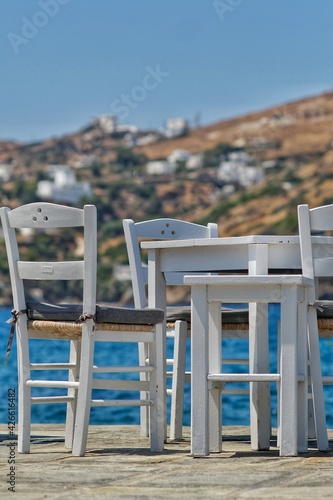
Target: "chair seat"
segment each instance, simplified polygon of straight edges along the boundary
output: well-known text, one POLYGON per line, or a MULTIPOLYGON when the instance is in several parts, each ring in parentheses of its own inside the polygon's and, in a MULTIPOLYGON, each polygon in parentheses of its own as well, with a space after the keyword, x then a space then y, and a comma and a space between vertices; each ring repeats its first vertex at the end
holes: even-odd
MULTIPOLYGON (((320 329, 325 329, 333 332, 333 301, 327 300, 319 300, 317 309, 318 325, 320 329)), ((234 324, 235 326, 244 324, 248 325, 249 321, 249 312, 247 308, 238 309, 222 307, 222 324, 234 324)), ((190 324, 191 322, 191 306, 168 306, 166 313, 166 320, 170 323, 178 320, 185 321, 190 324)))
MULTIPOLYGON (((249 317, 249 312, 247 308, 238 309, 228 308, 222 307, 222 325, 234 325, 234 327, 246 325, 248 329, 249 317)), ((191 306, 168 306, 166 312, 166 318, 167 322, 174 322, 178 320, 187 321, 190 325, 191 321, 191 306)), ((333 312, 333 306, 332 309, 333 312)))
MULTIPOLYGON (((164 311, 160 309, 153 309, 147 308, 137 309, 102 305, 96 305, 96 313, 95 317, 96 323, 108 323, 140 325, 154 325, 164 320, 164 311)), ((52 304, 35 301, 27 301, 27 314, 29 320, 58 321, 63 322, 78 321, 83 312, 82 308, 82 304, 52 304)))
POLYGON ((319 336, 322 338, 331 338, 333 335, 333 318, 322 318, 318 319, 318 324, 319 336))
POLYGON ((324 318, 324 319, 328 318, 332 318, 333 320, 333 301, 329 300, 318 300, 317 311, 317 315, 318 319, 324 318))
POLYGON ((333 336, 333 301, 329 300, 318 300, 317 309, 318 328, 320 337, 324 338, 328 338, 333 336))

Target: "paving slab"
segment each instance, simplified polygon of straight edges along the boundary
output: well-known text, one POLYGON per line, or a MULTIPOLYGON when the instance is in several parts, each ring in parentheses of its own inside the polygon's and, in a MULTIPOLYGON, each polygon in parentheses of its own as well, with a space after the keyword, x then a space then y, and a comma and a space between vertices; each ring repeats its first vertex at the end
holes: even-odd
POLYGON ((272 446, 269 451, 261 452, 251 450, 248 427, 224 427, 222 453, 203 458, 193 458, 190 453, 190 431, 188 427, 184 427, 184 439, 180 442, 167 442, 164 453, 150 453, 148 438, 139 436, 139 426, 90 426, 87 451, 84 457, 73 457, 70 451, 64 447, 64 425, 32 424, 32 445, 30 454, 17 454, 16 439, 8 434, 8 426, 0 424, 0 499, 12 498, 28 500, 71 499, 168 499, 190 500, 195 499, 298 499, 333 499, 333 430, 329 431, 331 449, 327 452, 318 452, 314 442, 309 452, 296 457, 279 457, 276 438, 272 437, 272 446), (11 472, 15 491, 10 491, 9 475, 14 464, 15 476, 11 472), (15 459, 11 464, 7 461, 15 459))

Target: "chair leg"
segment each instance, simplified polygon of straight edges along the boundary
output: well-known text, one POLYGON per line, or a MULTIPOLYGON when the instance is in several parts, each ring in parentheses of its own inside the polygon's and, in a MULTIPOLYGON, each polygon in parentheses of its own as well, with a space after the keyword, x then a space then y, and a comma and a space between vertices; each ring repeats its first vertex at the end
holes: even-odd
POLYGON ((173 365, 172 388, 171 406, 170 427, 170 440, 182 440, 182 423, 183 419, 184 397, 185 374, 186 366, 186 350, 187 328, 187 321, 176 321, 175 325, 174 348, 174 361, 173 365))
POLYGON ((94 334, 92 330, 92 320, 87 320, 85 324, 82 325, 82 344, 81 353, 80 380, 77 399, 77 406, 72 454, 75 456, 83 456, 86 449, 91 404, 93 369, 94 347, 94 334))
MULTIPOLYGON (((68 391, 68 396, 73 398, 73 400, 67 404, 66 419, 65 443, 65 447, 72 449, 73 443, 74 429, 76 413, 77 401, 77 389, 71 387, 68 391)), ((79 379, 80 362, 81 352, 81 341, 70 341, 70 351, 69 360, 75 367, 69 371, 69 376, 68 380, 77 382, 79 379)))
POLYGON ((315 425, 317 441, 317 446, 320 451, 324 451, 327 450, 329 446, 328 442, 326 418, 321 366, 318 331, 317 316, 315 308, 310 307, 308 314, 308 331, 309 353, 309 358, 313 404, 315 425))
MULTIPOLYGON (((149 406, 140 406, 140 435, 144 437, 149 437, 149 406)), ((138 347, 139 359, 139 363, 141 367, 147 364, 148 354, 148 344, 140 342, 138 347)), ((144 381, 148 381, 148 373, 140 373, 140 380, 144 381)), ((140 393, 140 399, 144 400, 148 398, 148 393, 144 391, 140 393)))
POLYGON ((164 448, 166 420, 166 371, 165 342, 162 325, 156 325, 155 341, 149 344, 149 355, 150 365, 156 368, 150 373, 149 396, 152 402, 152 406, 150 406, 149 419, 150 448, 152 452, 162 452, 164 448))
POLYGON ((30 376, 30 364, 28 339, 27 334, 21 332, 20 326, 18 324, 17 329, 18 363, 18 444, 18 453, 30 453, 31 420, 31 388, 26 383, 30 376))
POLYGON ((31 391, 30 387, 26 386, 24 382, 20 383, 18 398, 18 453, 30 453, 30 446, 31 424, 31 391))
POLYGON ((311 374, 309 373, 308 391, 309 395, 308 402, 308 435, 309 439, 316 439, 316 432, 314 416, 314 410, 312 397, 311 380, 311 374))

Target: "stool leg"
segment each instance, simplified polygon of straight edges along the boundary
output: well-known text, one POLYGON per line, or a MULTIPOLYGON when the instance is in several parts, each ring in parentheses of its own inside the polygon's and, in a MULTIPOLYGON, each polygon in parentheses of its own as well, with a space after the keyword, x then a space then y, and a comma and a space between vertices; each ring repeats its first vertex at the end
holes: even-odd
POLYGON ((191 403, 191 444, 193 456, 204 456, 209 454, 209 422, 207 377, 208 371, 208 315, 207 288, 204 284, 203 286, 196 286, 192 288, 192 318, 191 322, 192 326, 191 353, 192 380, 191 403))
MULTIPOLYGON (((221 373, 222 351, 221 324, 222 324, 221 311, 221 306, 220 302, 212 302, 209 306, 209 373, 221 373)), ((211 385, 209 392, 209 436, 210 452, 221 452, 222 448, 222 412, 221 387, 217 385, 215 388, 211 385)))
POLYGON ((309 352, 310 373, 311 377, 313 409, 314 409, 314 417, 318 449, 321 451, 327 450, 329 446, 328 442, 326 418, 322 379, 320 353, 318 331, 317 316, 315 308, 310 307, 308 313, 308 330, 309 352))
POLYGON ((280 389, 280 456, 297 456, 297 438, 298 434, 297 429, 298 410, 297 401, 298 382, 297 369, 297 310, 298 300, 296 290, 291 286, 283 286, 282 290, 281 313, 281 343, 280 372, 281 376, 280 389))

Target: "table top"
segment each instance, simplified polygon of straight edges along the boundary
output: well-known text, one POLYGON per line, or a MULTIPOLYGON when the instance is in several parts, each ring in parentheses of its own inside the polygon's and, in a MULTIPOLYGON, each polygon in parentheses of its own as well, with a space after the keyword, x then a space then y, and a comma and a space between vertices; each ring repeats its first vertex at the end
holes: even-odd
MULTIPOLYGON (((299 245, 299 237, 296 235, 282 235, 284 236, 276 235, 251 235, 247 236, 226 237, 212 238, 203 238, 191 239, 159 240, 143 241, 140 246, 144 249, 154 249, 190 247, 217 246, 239 245, 264 244, 299 245)), ((333 236, 312 236, 313 242, 319 244, 333 244, 333 236)))
MULTIPOLYGON (((141 247, 149 251, 161 251, 161 257, 159 264, 160 270, 164 272, 170 271, 183 272, 199 270, 205 272, 213 271, 218 269, 231 270, 245 270, 249 268, 249 260, 266 258, 260 251, 257 257, 254 253, 249 259, 249 250, 267 249, 267 268, 274 270, 301 270, 301 260, 298 236, 256 235, 249 236, 192 239, 180 240, 164 240, 142 241, 141 247)), ((312 240, 314 244, 313 252, 316 258, 324 255, 333 257, 333 236, 313 236, 312 240)))

